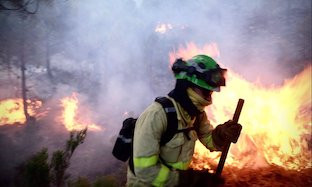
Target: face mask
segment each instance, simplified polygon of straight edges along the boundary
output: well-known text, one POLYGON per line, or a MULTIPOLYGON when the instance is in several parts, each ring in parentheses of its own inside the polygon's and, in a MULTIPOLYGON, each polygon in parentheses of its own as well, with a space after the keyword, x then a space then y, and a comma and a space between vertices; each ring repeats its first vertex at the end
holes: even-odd
POLYGON ((187 88, 187 93, 192 102, 197 108, 199 111, 203 112, 205 107, 211 104, 212 104, 212 100, 208 101, 207 100, 203 98, 191 88, 187 88))

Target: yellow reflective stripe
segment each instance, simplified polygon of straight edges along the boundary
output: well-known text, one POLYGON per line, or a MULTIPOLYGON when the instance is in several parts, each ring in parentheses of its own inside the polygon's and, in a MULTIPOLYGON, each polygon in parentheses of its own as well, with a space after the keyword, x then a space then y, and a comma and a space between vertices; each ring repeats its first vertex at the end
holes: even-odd
POLYGON ((212 135, 210 135, 206 137, 205 136, 204 141, 206 145, 206 147, 213 149, 216 149, 216 147, 215 147, 213 142, 212 135))
POLYGON ((134 165, 134 167, 145 168, 145 167, 149 167, 155 165, 156 165, 156 164, 158 160, 158 156, 156 155, 148 157, 136 157, 133 159, 134 165))
POLYGON ((191 161, 188 162, 181 162, 171 163, 167 163, 167 164, 176 169, 183 170, 189 169, 188 168, 191 161))
POLYGON ((161 164, 161 167, 159 172, 157 176, 153 182, 152 183, 153 186, 160 187, 164 186, 165 182, 166 182, 169 175, 170 170, 165 165, 161 164))

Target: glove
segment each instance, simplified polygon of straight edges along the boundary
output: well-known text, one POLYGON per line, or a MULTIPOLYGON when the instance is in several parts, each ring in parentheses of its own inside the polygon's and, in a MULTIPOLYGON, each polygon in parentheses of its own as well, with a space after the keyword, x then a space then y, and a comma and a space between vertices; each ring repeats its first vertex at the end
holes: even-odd
POLYGON ((214 142, 217 146, 221 147, 224 145, 225 141, 229 141, 235 143, 236 143, 240 135, 240 134, 242 127, 241 125, 230 120, 231 121, 228 121, 223 124, 217 126, 212 132, 212 137, 214 142))

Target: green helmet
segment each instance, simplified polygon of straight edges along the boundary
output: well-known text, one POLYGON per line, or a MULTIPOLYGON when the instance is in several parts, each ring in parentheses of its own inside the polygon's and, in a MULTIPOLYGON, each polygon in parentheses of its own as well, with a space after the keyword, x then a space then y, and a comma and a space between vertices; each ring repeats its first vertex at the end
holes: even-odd
POLYGON ((198 86, 201 88, 213 91, 220 91, 220 86, 225 86, 225 79, 224 75, 227 70, 225 69, 220 68, 220 66, 210 57, 206 55, 197 55, 190 59, 191 60, 184 61, 181 59, 177 59, 173 65, 172 68, 173 71, 176 79, 183 79, 189 81, 198 86))

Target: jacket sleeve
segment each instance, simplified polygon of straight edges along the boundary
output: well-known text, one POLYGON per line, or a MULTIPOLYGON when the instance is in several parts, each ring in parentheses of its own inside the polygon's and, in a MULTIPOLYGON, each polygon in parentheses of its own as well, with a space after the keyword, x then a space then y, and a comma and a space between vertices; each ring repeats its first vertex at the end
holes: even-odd
POLYGON ((207 116, 205 112, 204 112, 198 117, 200 117, 198 126, 199 125, 197 134, 200 141, 203 145, 211 151, 221 151, 222 149, 221 147, 217 146, 214 142, 212 134, 212 132, 214 129, 210 122, 207 118, 207 116))
POLYGON ((167 126, 167 120, 166 115, 162 107, 159 103, 155 102, 147 108, 141 115, 138 119, 136 125, 134 134, 133 153, 133 160, 135 175, 140 181, 148 186, 152 185, 155 186, 163 186, 167 181, 170 177, 169 175, 173 173, 168 168, 160 162, 159 158, 160 148, 159 144, 161 137, 167 126))

